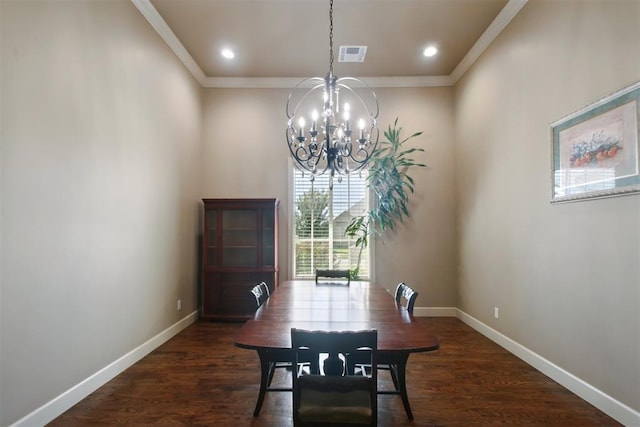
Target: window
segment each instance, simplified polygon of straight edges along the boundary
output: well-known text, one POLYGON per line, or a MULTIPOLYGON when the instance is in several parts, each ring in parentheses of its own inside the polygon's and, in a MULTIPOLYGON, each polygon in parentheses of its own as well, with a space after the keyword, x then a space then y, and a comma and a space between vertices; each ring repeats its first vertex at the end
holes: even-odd
POLYGON ((369 193, 367 185, 367 172, 363 171, 343 177, 341 182, 334 178, 333 190, 329 190, 329 175, 319 175, 312 182, 307 175, 295 169, 293 174, 294 226, 292 244, 294 249, 293 260, 293 278, 314 278, 316 269, 355 269, 360 258, 359 277, 366 280, 370 278, 369 248, 365 248, 360 255, 360 248, 355 246, 355 239, 348 238, 344 232, 353 217, 362 215, 369 210, 369 193))

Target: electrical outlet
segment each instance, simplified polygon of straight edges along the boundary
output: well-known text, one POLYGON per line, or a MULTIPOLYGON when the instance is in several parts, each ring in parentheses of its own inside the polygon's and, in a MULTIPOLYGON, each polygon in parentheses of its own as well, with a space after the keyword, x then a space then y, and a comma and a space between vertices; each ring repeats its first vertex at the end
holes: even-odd
POLYGON ((499 319, 499 307, 494 307, 494 317, 495 319, 499 319))
POLYGON ((177 302, 177 311, 180 311, 181 309, 181 299, 178 299, 177 302))

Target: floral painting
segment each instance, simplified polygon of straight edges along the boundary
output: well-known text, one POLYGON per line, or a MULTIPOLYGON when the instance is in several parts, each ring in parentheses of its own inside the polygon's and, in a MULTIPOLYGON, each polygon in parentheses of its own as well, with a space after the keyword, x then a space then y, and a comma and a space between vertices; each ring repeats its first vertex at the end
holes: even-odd
POLYGON ((598 130, 585 139, 581 139, 571 147, 570 167, 575 168, 586 167, 590 165, 596 165, 600 167, 613 166, 621 161, 619 156, 616 160, 616 157, 622 148, 621 139, 616 135, 606 134, 604 130, 598 130))
POLYGON ((552 125, 553 161, 553 185, 552 202, 567 201, 634 193, 640 191, 640 159, 638 147, 638 134, 640 119, 639 101, 640 97, 640 83, 631 86, 592 104, 552 125))

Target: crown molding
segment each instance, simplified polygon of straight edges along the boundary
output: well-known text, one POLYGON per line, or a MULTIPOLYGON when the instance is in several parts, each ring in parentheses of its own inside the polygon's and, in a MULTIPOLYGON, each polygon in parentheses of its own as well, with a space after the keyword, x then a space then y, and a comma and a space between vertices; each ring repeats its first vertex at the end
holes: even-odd
POLYGON ((193 58, 185 48, 161 16, 153 6, 149 0, 130 0, 172 50, 202 86, 206 78, 205 74, 193 58))
POLYGON ((529 0, 509 0, 509 1, 483 34, 456 67, 450 76, 454 84, 459 80, 480 56, 511 21, 527 2, 529 0))
MULTIPOLYGON (((307 78, 303 77, 263 78, 218 77, 206 77, 201 83, 203 87, 212 88, 283 88, 290 89, 295 87, 307 78)), ((428 87, 453 86, 455 82, 453 82, 450 76, 403 76, 401 77, 364 77, 360 78, 370 87, 377 88, 389 87, 391 88, 410 87, 428 87)))
MULTIPOLYGON (((207 77, 199 66, 154 7, 149 0, 130 0, 182 62, 202 87, 211 88, 293 88, 305 78, 287 77, 281 78, 253 77, 207 77)), ((430 87, 453 86, 473 64, 484 51, 524 6, 528 0, 510 0, 507 4, 450 75, 438 76, 413 76, 379 77, 364 78, 369 86, 378 88, 387 87, 393 88, 404 87, 430 87)))

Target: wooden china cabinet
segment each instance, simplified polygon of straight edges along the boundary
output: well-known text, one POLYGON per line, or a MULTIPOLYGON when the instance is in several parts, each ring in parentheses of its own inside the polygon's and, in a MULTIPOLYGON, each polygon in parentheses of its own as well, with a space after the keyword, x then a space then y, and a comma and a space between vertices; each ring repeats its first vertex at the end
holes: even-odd
POLYGON ((210 319, 243 320, 255 312, 255 301, 250 291, 255 284, 264 280, 272 292, 278 283, 278 199, 203 199, 204 209, 203 249, 202 296, 202 304, 201 317, 210 319))

